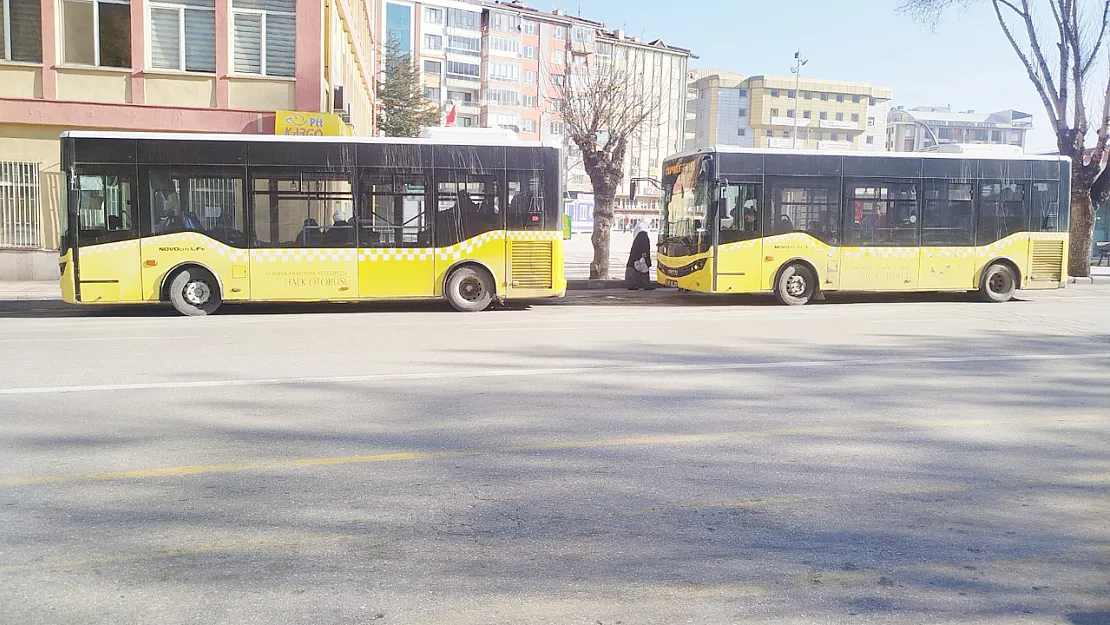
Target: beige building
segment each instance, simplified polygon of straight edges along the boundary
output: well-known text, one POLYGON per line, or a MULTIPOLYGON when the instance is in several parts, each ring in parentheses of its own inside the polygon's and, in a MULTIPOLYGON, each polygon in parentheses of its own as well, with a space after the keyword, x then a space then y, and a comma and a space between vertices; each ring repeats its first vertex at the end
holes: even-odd
POLYGON ((863 83, 803 78, 798 82, 792 77, 759 76, 745 77, 735 73, 710 70, 695 72, 689 85, 688 106, 692 113, 686 121, 686 147, 690 149, 720 145, 785 149, 886 151, 886 126, 892 89, 863 83))
POLYGON ((909 109, 897 107, 891 110, 888 117, 887 138, 887 150, 905 152, 918 151, 940 144, 1012 145, 1024 148, 1027 134, 1032 128, 1032 115, 1014 110, 1008 110, 991 113, 977 113, 973 111, 953 112, 950 107, 917 107, 909 109))

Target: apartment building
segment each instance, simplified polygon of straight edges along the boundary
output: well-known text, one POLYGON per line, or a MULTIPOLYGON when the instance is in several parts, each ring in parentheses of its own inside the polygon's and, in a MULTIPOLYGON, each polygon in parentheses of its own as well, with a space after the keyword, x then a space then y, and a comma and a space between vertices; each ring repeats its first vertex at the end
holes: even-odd
POLYGON ((691 149, 718 145, 786 149, 886 151, 886 125, 892 92, 890 88, 865 83, 790 77, 758 76, 745 77, 730 71, 695 72, 689 85, 688 106, 692 112, 686 123, 686 146, 691 149))
POLYGON ((1024 149, 1027 134, 1032 128, 1032 115, 1014 110, 1008 110, 991 113, 977 113, 972 110, 954 113, 950 107, 923 106, 912 108, 896 107, 889 112, 886 143, 888 150, 902 152, 918 151, 935 145, 955 143, 962 144, 1011 145, 1024 149))
POLYGON ((65 179, 60 171, 59 134, 69 129, 254 133, 374 133, 375 5, 369 0, 11 0, 0 0, 0 201, 0 279, 51 279, 57 275, 56 250, 65 179))
MULTIPOLYGON (((535 9, 520 1, 486 2, 479 0, 427 0, 420 2, 385 0, 382 39, 394 39, 417 63, 428 98, 442 105, 446 116, 454 110, 454 125, 509 128, 525 139, 564 144, 567 156, 565 187, 573 195, 593 192, 574 145, 566 138, 562 115, 569 66, 573 63, 584 70, 593 62, 612 62, 636 77, 636 87, 662 94, 664 118, 636 138, 628 152, 627 177, 657 177, 662 158, 681 149, 685 104, 684 87, 688 50, 668 46, 660 40, 645 42, 620 32, 606 31, 604 24, 556 10, 548 12, 535 9)), ((658 211, 658 190, 646 184, 636 206, 627 201, 630 183, 626 180, 620 191, 617 209, 628 214, 656 215, 658 211)))

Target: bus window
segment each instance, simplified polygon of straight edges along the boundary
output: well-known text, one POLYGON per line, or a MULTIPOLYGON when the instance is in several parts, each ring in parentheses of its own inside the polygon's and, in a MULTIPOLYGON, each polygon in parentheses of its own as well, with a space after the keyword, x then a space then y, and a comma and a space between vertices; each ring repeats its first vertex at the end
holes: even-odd
POLYGON ((401 174, 375 174, 363 178, 362 199, 359 210, 359 239, 364 247, 431 247, 431 235, 427 212, 427 190, 424 176, 401 174))
POLYGON ((306 173, 298 175, 294 173, 255 174, 254 181, 253 225, 254 247, 347 247, 355 245, 354 231, 351 220, 353 201, 350 181, 344 174, 306 173))
POLYGON ((836 245, 839 241, 839 229, 838 183, 831 180, 801 180, 795 178, 772 181, 772 203, 770 219, 767 223, 767 235, 776 235, 794 232, 804 232, 830 245, 836 245))
POLYGON ((203 233, 229 245, 242 248, 247 247, 243 185, 243 178, 222 176, 217 172, 190 173, 166 168, 151 168, 149 176, 150 194, 150 227, 154 235, 168 234, 187 231, 203 233))
POLYGON ((973 184, 967 183, 936 181, 927 181, 924 185, 924 195, 922 233, 922 246, 968 246, 974 244, 973 193, 973 184))
POLYGON ((556 214, 546 215, 545 205, 543 192, 544 180, 542 171, 510 171, 507 178, 508 206, 507 212, 508 230, 542 230, 554 226, 556 214))
POLYGON ((858 179, 846 182, 847 209, 845 233, 845 246, 917 246, 918 208, 916 184, 910 183, 888 183, 858 179))
POLYGON ((500 207, 497 177, 492 174, 445 173, 437 175, 436 198, 436 246, 442 247, 456 244, 484 233, 505 228, 505 219, 500 207))
POLYGON ((1031 205, 1031 217, 1030 230, 1035 231, 1044 231, 1048 232, 1061 230, 1059 187, 1057 182, 1037 182, 1032 184, 1031 205))
POLYGON ((722 244, 758 238, 761 234, 761 226, 759 200, 761 188, 758 184, 730 184, 725 190, 725 196, 723 200, 723 212, 720 218, 720 230, 718 242, 722 244))
POLYGON ((1012 183, 980 183, 978 220, 976 234, 976 245, 987 245, 1027 228, 1028 214, 1025 209, 1025 185, 1012 183))
POLYGON ((90 245, 127 240, 134 237, 132 181, 129 176, 102 174, 87 175, 83 174, 78 176, 78 245, 90 245))

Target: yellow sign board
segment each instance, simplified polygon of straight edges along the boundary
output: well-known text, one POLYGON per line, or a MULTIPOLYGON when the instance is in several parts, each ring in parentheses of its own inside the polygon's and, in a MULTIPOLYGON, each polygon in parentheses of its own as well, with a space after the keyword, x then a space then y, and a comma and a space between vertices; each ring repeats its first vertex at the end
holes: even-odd
POLYGON ((275 134, 282 135, 338 136, 351 134, 350 130, 338 114, 326 113, 279 110, 275 114, 275 134))

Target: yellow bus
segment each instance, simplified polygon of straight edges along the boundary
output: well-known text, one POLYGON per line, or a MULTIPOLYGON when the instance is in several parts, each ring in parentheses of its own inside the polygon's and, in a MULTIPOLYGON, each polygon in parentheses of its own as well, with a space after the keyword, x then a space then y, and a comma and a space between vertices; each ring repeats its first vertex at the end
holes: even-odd
POLYGON ((989 302, 1009 301, 1017 289, 1055 289, 1066 285, 1071 163, 1060 156, 986 155, 931 153, 840 153, 722 148, 683 153, 665 161, 663 219, 658 241, 658 281, 664 285, 703 293, 772 293, 785 305, 802 305, 831 292, 978 291, 989 302))
POLYGON ((407 139, 174 134, 70 131, 62 135, 62 163, 69 182, 60 260, 63 299, 72 304, 169 303, 186 316, 212 314, 225 302, 333 302, 409 298, 444 298, 461 311, 479 311, 498 300, 562 297, 566 291, 562 239, 560 156, 557 148, 519 141, 498 132, 458 133, 444 139, 407 139))

